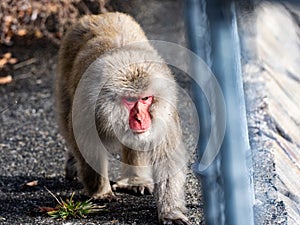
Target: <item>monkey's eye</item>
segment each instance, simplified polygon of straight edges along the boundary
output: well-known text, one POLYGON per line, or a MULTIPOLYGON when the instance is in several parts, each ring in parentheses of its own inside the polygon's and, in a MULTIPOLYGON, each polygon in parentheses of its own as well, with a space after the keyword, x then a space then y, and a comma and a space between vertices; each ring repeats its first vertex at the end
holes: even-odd
POLYGON ((143 97, 142 99, 143 101, 148 100, 149 97, 147 96, 148 97, 143 97))
POLYGON ((125 101, 126 100, 128 102, 134 102, 138 101, 138 98, 132 97, 126 97, 125 101))
POLYGON ((144 97, 140 99, 142 103, 147 105, 151 105, 153 100, 153 96, 148 96, 144 97))

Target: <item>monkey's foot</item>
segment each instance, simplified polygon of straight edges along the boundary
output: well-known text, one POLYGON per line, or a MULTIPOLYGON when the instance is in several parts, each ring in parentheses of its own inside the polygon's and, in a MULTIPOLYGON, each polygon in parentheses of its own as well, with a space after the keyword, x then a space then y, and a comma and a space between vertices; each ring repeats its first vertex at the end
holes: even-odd
POLYGON ((162 219, 161 224, 164 225, 190 225, 190 223, 187 218, 186 216, 185 216, 181 213, 170 213, 170 214, 162 219))
POLYGON ((129 194, 138 195, 152 195, 154 190, 154 185, 151 181, 147 180, 137 177, 133 178, 127 178, 123 179, 112 185, 112 187, 113 191, 129 193, 129 194))
POLYGON ((112 191, 104 194, 102 193, 96 193, 92 195, 92 197, 93 199, 102 200, 110 202, 113 201, 117 201, 118 199, 112 191))
POLYGON ((164 220, 162 224, 165 225, 190 225, 189 221, 188 221, 181 219, 177 219, 173 220, 167 219, 168 220, 164 220))

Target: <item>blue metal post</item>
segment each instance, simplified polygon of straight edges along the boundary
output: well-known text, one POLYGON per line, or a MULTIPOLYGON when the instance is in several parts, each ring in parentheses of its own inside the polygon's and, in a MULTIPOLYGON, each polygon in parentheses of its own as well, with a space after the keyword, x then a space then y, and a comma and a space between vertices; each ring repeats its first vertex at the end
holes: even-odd
MULTIPOLYGON (((212 63, 211 67, 220 84, 224 94, 227 114, 226 121, 227 126, 224 141, 221 148, 221 161, 217 158, 213 164, 204 171, 201 172, 206 210, 206 224, 213 225, 254 225, 253 212, 253 197, 254 197, 250 174, 247 165, 247 156, 251 155, 248 140, 248 135, 242 79, 241 73, 239 40, 235 10, 235 5, 233 1, 212 0, 208 0, 206 10, 209 23, 211 42, 205 44, 211 44, 211 59, 212 63)), ((207 48, 199 49, 204 45, 198 44, 203 41, 197 33, 197 28, 201 22, 200 17, 196 9, 204 5, 202 0, 187 0, 187 25, 190 45, 193 51, 203 57, 207 55, 202 52, 207 48)), ((196 99, 196 104, 198 104, 198 108, 206 107, 204 101, 199 101, 196 99)), ((208 115, 200 115, 200 125, 203 118, 207 120, 208 115)), ((206 142, 200 138, 200 149, 199 154, 201 157, 201 141, 206 142)), ((195 93, 195 96, 200 96, 201 100, 201 94, 195 93)), ((202 113, 206 111, 202 109, 202 113)))
MULTIPOLYGON (((200 159, 202 158, 206 150, 210 151, 208 144, 208 140, 212 129, 211 125, 212 121, 211 114, 208 102, 204 93, 196 83, 192 84, 193 97, 198 113, 200 125, 200 133, 198 145, 198 155, 199 161, 194 166, 194 170, 201 182, 204 203, 205 219, 207 225, 224 225, 224 210, 222 184, 220 168, 220 155, 218 155, 210 165, 204 170, 201 169, 200 159)), ((206 13, 206 0, 187 0, 185 7, 186 24, 188 35, 188 40, 190 49, 203 59, 209 67, 212 64, 211 57, 211 40, 206 13)), ((192 66, 193 77, 199 76, 203 76, 201 67, 196 60, 192 66)))

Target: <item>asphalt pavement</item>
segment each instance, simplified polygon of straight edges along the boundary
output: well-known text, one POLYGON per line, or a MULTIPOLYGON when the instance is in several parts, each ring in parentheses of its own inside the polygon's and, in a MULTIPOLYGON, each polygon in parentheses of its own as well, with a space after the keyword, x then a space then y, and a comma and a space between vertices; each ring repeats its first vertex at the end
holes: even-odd
MULTIPOLYGON (((62 199, 68 198, 75 191, 75 200, 81 200, 85 198, 81 193, 81 184, 76 181, 70 182, 64 179, 64 153, 66 149, 65 143, 59 132, 55 117, 53 90, 53 83, 55 78, 58 48, 45 39, 39 40, 21 39, 15 41, 12 47, 1 46, 1 53, 12 52, 14 57, 18 58, 20 62, 27 62, 17 69, 12 70, 13 82, 0 86, 0 224, 12 225, 17 224, 131 224, 157 224, 157 217, 156 208, 153 196, 135 196, 127 194, 118 193, 119 200, 115 202, 96 202, 100 205, 106 205, 105 210, 82 219, 72 219, 61 221, 52 219, 45 213, 40 211, 40 207, 53 207, 57 204, 54 198, 47 192, 46 187, 62 199), (38 181, 32 187, 25 184, 32 181, 38 181)), ((155 1, 135 1, 119 4, 119 10, 127 12, 135 17, 145 30, 149 38, 175 42, 185 47, 185 35, 181 2, 168 0, 162 2, 157 0, 155 1)), ((200 187, 193 173, 189 170, 186 188, 188 215, 192 224, 204 224, 203 217, 203 208, 200 187)), ((189 79, 178 72, 176 74, 181 85, 189 92, 189 79)), ((185 132, 186 141, 189 142, 189 133, 185 132)))

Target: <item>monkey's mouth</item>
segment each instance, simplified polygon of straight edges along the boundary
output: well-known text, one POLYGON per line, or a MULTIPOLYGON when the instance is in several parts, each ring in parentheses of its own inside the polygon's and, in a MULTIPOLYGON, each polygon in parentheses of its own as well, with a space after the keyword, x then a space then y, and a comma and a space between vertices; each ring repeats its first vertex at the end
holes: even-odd
POLYGON ((151 123, 150 116, 148 120, 148 117, 145 118, 143 116, 142 118, 138 115, 134 114, 129 120, 129 126, 131 130, 134 134, 140 134, 144 133, 149 130, 151 123))
POLYGON ((148 131, 148 129, 135 129, 137 130, 132 130, 133 133, 139 135, 137 134, 141 134, 144 133, 148 131))

